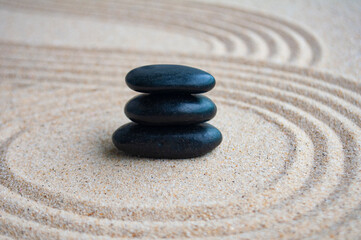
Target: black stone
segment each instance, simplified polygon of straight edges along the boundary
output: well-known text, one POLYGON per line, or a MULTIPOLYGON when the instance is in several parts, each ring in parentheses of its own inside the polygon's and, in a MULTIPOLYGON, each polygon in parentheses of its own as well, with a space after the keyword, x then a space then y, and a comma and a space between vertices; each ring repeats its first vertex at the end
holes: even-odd
POLYGON ((128 118, 134 122, 147 125, 187 125, 205 122, 211 119, 216 115, 217 109, 215 104, 207 97, 199 95, 177 94, 142 94, 135 97, 128 102, 125 107, 125 113, 128 118))
POLYGON ((129 72, 126 77, 126 84, 132 89, 139 92, 150 93, 169 93, 174 92, 191 93, 193 94, 206 92, 212 89, 215 85, 215 80, 213 76, 206 72, 195 68, 179 65, 165 65, 150 65, 137 68, 134 69, 129 72))
POLYGON ((120 150, 131 155, 142 157, 155 158, 161 158, 176 159, 197 157, 206 154, 218 146, 222 140, 222 136, 219 130, 211 125, 206 123, 186 126, 169 126, 165 127, 161 126, 147 126, 134 123, 128 123, 117 129, 114 133, 112 139, 115 146, 120 150))

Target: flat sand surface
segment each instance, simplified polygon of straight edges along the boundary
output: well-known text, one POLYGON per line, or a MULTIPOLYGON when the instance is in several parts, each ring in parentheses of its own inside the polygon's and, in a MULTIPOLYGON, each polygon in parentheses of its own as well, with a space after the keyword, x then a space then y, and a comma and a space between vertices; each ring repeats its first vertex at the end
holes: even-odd
POLYGON ((270 239, 361 239, 361 1, 288 1, 284 0, 228 1, 136 1, 124 0, 86 1, 0 0, 0 239, 109 239, 113 238, 270 239), (170 63, 187 65, 203 69, 215 76, 218 85, 207 95, 217 104, 218 114, 209 122, 221 130, 224 140, 218 148, 202 157, 183 160, 147 159, 128 156, 116 150, 111 141, 111 135, 121 125, 129 122, 123 112, 124 105, 135 93, 125 86, 124 76, 132 68, 153 63, 170 63))

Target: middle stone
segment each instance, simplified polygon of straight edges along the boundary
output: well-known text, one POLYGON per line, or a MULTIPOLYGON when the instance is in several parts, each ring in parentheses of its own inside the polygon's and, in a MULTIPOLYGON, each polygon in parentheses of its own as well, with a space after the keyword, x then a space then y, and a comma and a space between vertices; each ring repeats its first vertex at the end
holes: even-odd
POLYGON ((211 119, 216 115, 217 109, 215 103, 207 97, 200 95, 195 95, 172 93, 174 94, 141 94, 131 99, 125 106, 125 113, 128 118, 133 121, 140 124, 156 126, 177 125, 190 125, 205 122, 211 119))

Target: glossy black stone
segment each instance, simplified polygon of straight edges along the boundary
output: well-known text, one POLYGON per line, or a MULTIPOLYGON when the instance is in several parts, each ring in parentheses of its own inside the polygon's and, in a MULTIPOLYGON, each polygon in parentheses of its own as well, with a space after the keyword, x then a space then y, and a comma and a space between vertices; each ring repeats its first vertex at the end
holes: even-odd
POLYGON ((215 80, 213 76, 206 72, 195 68, 179 65, 168 65, 162 64, 160 65, 152 65, 144 66, 131 70, 126 77, 126 84, 132 89, 139 92, 150 93, 171 93, 175 92, 190 93, 194 94, 207 92, 215 86, 215 80))
POLYGON ((211 119, 216 115, 217 109, 215 104, 207 97, 199 95, 177 94, 142 94, 135 97, 128 102, 125 107, 125 113, 128 118, 134 122, 147 125, 187 125, 205 122, 211 119))
POLYGON ((117 129, 114 133, 112 139, 115 146, 120 150, 128 154, 141 157, 177 159, 197 157, 208 153, 220 144, 222 140, 222 136, 219 130, 211 125, 206 123, 186 126, 169 126, 165 127, 161 126, 147 126, 134 123, 128 123, 117 129))

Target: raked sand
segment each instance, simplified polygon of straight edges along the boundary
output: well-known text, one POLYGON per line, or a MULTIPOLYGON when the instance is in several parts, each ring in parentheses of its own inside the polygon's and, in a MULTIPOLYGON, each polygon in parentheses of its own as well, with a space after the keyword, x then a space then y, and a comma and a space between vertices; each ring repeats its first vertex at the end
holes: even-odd
POLYGON ((356 1, 268 1, 262 0, 238 2, 228 0, 224 2, 206 1, 81 1, 0 0, 0 234, 6 239, 58 239, 163 238, 256 239, 360 239, 361 232, 361 81, 359 77, 361 52, 361 4, 356 1), (125 74, 134 67, 156 63, 172 63, 188 65, 203 69, 216 76, 217 86, 208 94, 218 105, 218 115, 210 122, 222 131, 224 139, 221 145, 211 153, 199 158, 183 160, 144 159, 127 156, 117 151, 111 141, 112 131, 128 121, 123 112, 124 104, 136 93, 127 88, 124 81, 125 74))

